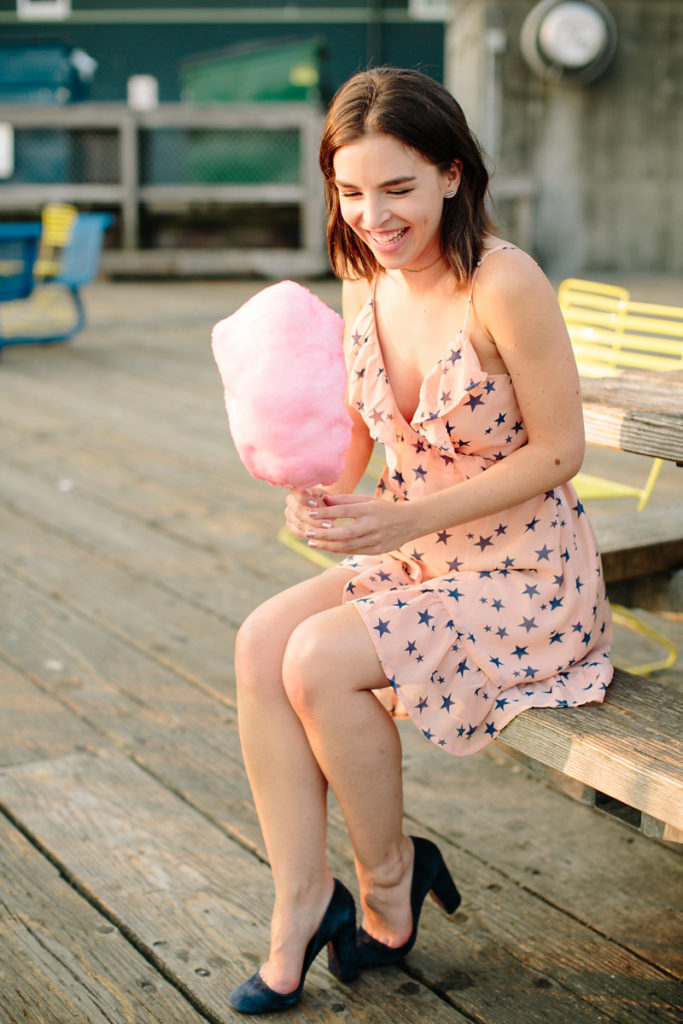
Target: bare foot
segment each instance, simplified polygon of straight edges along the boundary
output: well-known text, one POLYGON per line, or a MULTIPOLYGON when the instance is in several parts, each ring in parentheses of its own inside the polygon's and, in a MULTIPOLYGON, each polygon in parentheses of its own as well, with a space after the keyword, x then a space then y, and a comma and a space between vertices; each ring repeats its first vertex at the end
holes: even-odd
POLYGON ((298 899, 291 911, 275 906, 271 923, 271 947, 268 961, 259 968, 259 975, 268 987, 281 994, 288 994, 298 987, 301 977, 305 952, 308 944, 317 931, 328 907, 333 893, 334 884, 331 879, 323 891, 318 890, 298 899))

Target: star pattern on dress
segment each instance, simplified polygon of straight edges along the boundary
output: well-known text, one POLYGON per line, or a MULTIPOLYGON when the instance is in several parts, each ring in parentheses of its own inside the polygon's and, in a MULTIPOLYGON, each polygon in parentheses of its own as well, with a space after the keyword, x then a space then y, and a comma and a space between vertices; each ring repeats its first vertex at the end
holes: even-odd
MULTIPOLYGON (((342 563, 356 574, 345 587, 344 600, 354 602, 374 641, 390 686, 427 739, 456 755, 474 752, 496 737, 513 716, 529 707, 568 707, 603 698, 610 681, 611 623, 597 548, 584 507, 570 485, 555 487, 504 512, 462 525, 442 528, 400 550, 376 556, 353 556, 342 563)), ((398 503, 438 491, 485 471, 527 443, 527 433, 509 374, 488 375, 483 371, 464 326, 424 378, 412 423, 408 424, 395 403, 377 338, 371 300, 353 327, 348 348, 349 398, 387 454, 387 464, 376 489, 382 499, 398 503)))

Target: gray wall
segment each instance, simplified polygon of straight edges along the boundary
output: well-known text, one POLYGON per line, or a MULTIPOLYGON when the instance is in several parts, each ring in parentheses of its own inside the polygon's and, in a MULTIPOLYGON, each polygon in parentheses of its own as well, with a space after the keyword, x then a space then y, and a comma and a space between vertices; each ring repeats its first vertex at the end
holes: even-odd
POLYGON ((461 103, 487 151, 492 165, 499 175, 529 174, 537 187, 533 221, 533 252, 549 274, 566 276, 585 272, 681 273, 683 265, 683 0, 605 0, 619 28, 617 50, 610 67, 595 81, 585 85, 544 81, 529 70, 520 53, 519 28, 536 0, 453 0, 454 15, 446 39, 446 83, 461 103))

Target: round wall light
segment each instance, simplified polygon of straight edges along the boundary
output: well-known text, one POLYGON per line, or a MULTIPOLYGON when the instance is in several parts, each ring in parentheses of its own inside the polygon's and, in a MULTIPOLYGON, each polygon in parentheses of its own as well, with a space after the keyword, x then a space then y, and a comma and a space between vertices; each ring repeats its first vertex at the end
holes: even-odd
POLYGON ((617 40, 616 24, 610 11, 601 0, 541 0, 527 15, 521 28, 520 43, 522 55, 531 69, 545 80, 569 80, 584 83, 594 80, 607 68, 615 52, 617 40))

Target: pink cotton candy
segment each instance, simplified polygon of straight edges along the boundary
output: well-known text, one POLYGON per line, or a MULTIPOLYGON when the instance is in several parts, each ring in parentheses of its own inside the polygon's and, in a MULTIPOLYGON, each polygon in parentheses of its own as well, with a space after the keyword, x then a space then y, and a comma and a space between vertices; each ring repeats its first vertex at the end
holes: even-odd
POLYGON ((212 350, 222 379, 230 428, 239 456, 252 476, 272 483, 297 489, 330 484, 340 478, 351 437, 351 422, 345 403, 346 371, 342 347, 343 319, 309 291, 292 281, 284 281, 259 291, 233 314, 217 323, 212 330, 212 350))

